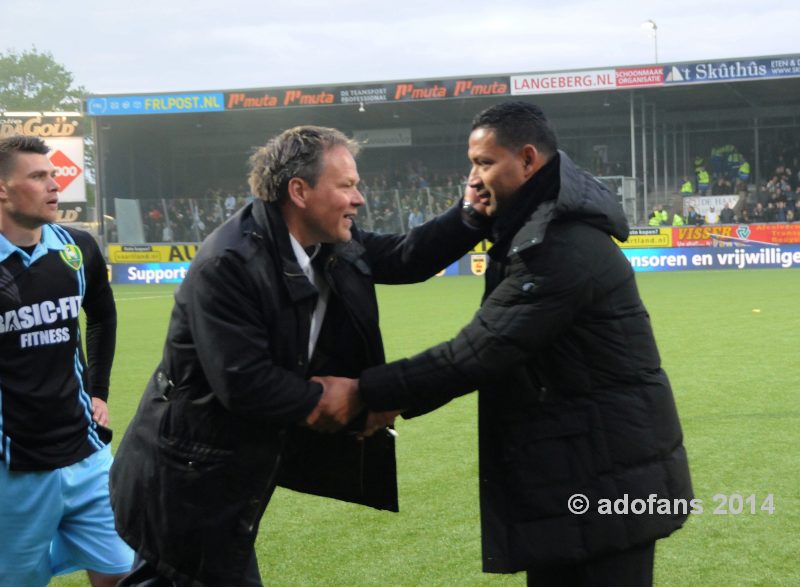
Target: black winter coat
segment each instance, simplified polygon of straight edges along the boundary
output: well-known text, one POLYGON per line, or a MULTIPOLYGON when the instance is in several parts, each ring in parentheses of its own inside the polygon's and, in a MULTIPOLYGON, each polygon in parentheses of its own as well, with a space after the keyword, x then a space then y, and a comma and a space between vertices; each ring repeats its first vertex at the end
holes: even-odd
POLYGON ((638 294, 633 271, 611 236, 624 240, 629 232, 622 210, 608 190, 560 153, 524 185, 511 213, 499 220, 497 240, 491 250, 484 300, 474 319, 453 339, 411 358, 366 370, 360 381, 362 397, 373 410, 407 409, 410 416, 425 413, 478 386, 479 392, 480 490, 484 571, 512 573, 544 564, 566 564, 625 549, 669 535, 685 521, 685 512, 657 515, 605 515, 597 512, 598 499, 647 499, 650 494, 669 500, 693 498, 681 429, 669 381, 662 369, 648 314, 638 294), (568 497, 579 492, 587 496, 593 508, 578 516, 567 511, 568 497))
POLYGON ((393 438, 387 433, 362 444, 348 434, 320 435, 297 426, 315 406, 322 392, 321 385, 308 381, 310 374, 357 377, 365 367, 384 363, 374 283, 409 283, 427 279, 466 252, 486 235, 465 225, 458 206, 404 236, 377 235, 354 228, 352 242, 324 246, 315 260, 331 288, 326 315, 311 364, 307 355, 310 317, 318 292, 298 267, 278 206, 256 200, 225 223, 202 244, 176 296, 162 361, 146 389, 137 412, 118 449, 110 477, 111 495, 119 535, 162 574, 193 585, 234 586, 240 583, 258 531, 258 524, 276 485, 397 511, 397 496, 393 438))

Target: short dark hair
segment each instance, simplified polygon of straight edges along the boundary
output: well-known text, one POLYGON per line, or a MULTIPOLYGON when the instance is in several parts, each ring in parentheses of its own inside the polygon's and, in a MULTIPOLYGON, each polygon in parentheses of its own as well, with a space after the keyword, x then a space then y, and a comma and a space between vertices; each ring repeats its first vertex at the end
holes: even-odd
POLYGON ((265 146, 258 148, 250 158, 251 169, 248 180, 252 195, 269 202, 280 202, 286 197, 289 180, 296 177, 303 179, 313 187, 316 183, 322 170, 322 161, 326 151, 340 145, 346 147, 355 158, 360 146, 337 129, 308 125, 291 128, 271 139, 265 146))
POLYGON ((41 138, 31 136, 17 135, 12 135, 0 140, 0 178, 6 178, 12 171, 15 155, 18 153, 31 153, 45 155, 51 150, 41 138))
POLYGON ((553 156, 557 151, 558 147, 556 135, 541 109, 536 105, 521 101, 510 101, 497 104, 480 112, 473 120, 471 130, 473 131, 479 128, 493 129, 497 143, 509 149, 518 149, 527 144, 532 144, 547 157, 553 156))

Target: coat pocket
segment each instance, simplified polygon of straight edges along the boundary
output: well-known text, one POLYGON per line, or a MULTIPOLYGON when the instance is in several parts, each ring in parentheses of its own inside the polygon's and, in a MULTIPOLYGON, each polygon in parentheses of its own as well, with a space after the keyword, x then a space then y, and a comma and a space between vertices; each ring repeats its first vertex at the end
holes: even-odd
POLYGON ((158 467, 161 475, 160 510, 168 513, 176 520, 184 520, 178 523, 212 528, 231 514, 225 510, 230 509, 235 501, 243 496, 240 488, 241 480, 237 474, 232 450, 225 450, 194 442, 161 436, 158 440, 158 467))
POLYGON ((502 465, 509 495, 518 513, 529 513, 537 516, 558 514, 565 510, 567 500, 570 495, 581 492, 594 483, 598 477, 612 469, 602 422, 597 407, 591 403, 540 404, 525 414, 517 414, 506 423, 502 453, 502 465))
POLYGON ((165 459, 171 466, 189 470, 198 470, 225 464, 233 458, 234 454, 233 450, 219 448, 197 442, 167 437, 159 437, 158 446, 165 459))

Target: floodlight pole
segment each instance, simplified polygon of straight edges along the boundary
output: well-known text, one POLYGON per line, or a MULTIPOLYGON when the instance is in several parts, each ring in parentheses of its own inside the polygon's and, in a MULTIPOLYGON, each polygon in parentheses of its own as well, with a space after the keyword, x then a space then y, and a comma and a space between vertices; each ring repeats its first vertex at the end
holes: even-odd
POLYGON ((654 45, 654 49, 655 63, 657 64, 659 63, 658 52, 657 25, 654 22, 653 24, 653 31, 654 45))
POLYGON ((658 47, 657 32, 658 28, 656 23, 653 19, 649 19, 642 23, 642 27, 652 29, 653 32, 654 46, 655 63, 658 64, 658 47))
POLYGON ((95 191, 95 219, 98 224, 97 230, 100 247, 103 254, 107 254, 107 247, 108 241, 106 231, 105 220, 106 208, 104 199, 105 197, 105 184, 101 170, 105 170, 105 164, 100 162, 103 157, 104 141, 102 137, 103 132, 101 126, 101 121, 99 117, 92 117, 92 126, 95 152, 94 157, 95 191))

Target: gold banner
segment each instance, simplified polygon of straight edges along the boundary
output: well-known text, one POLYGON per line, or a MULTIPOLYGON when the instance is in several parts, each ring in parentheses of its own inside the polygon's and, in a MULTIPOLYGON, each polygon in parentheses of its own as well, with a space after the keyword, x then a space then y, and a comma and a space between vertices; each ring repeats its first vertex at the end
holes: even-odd
POLYGON ((17 134, 45 138, 78 137, 82 136, 81 113, 69 113, 69 115, 61 116, 36 116, 30 117, 0 116, 0 139, 17 134))

